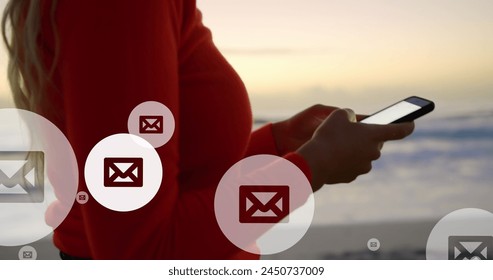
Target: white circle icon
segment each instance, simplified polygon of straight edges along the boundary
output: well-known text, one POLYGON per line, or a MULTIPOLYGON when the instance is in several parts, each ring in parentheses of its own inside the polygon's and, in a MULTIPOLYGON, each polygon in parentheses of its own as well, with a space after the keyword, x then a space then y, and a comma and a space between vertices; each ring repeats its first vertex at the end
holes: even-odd
POLYGON ((89 198, 89 196, 87 192, 81 191, 77 193, 76 197, 76 201, 80 204, 86 204, 88 202, 89 198))
POLYGON ((34 247, 30 246, 24 246, 19 250, 18 255, 19 260, 36 260, 37 258, 37 252, 34 247))
POLYGON ((0 124, 2 128, 2 138, 0 145, 0 245, 5 246, 19 246, 31 243, 48 235, 63 222, 69 213, 75 200, 78 184, 78 166, 74 151, 65 135, 52 123, 44 117, 28 111, 17 109, 0 109, 0 124))
POLYGON ((133 109, 128 119, 128 129, 129 133, 139 136, 147 140, 153 147, 157 148, 162 146, 170 140, 175 130, 175 121, 172 113, 168 107, 161 103, 154 101, 148 101, 140 104, 133 109))
POLYGON ((221 229, 227 238, 238 247, 246 251, 257 254, 274 254, 290 248, 302 238, 310 226, 314 211, 314 201, 310 183, 302 171, 294 164, 283 158, 270 155, 256 155, 242 160, 231 167, 223 176, 216 191, 215 200, 215 210, 216 218, 221 229))
POLYGON ((94 199, 102 205, 111 210, 122 212, 132 211, 142 207, 152 200, 158 191, 161 185, 163 173, 161 161, 159 156, 152 145, 145 140, 138 136, 129 134, 117 134, 108 137, 100 141, 91 151, 86 161, 85 170, 85 178, 88 189, 94 199))
POLYGON ((431 232, 428 239, 426 249, 426 258, 434 260, 493 260, 493 214, 485 210, 473 208, 465 208, 450 213, 441 219, 435 226, 431 232))
POLYGON ((380 242, 379 240, 375 238, 368 239, 367 246, 369 250, 374 252, 379 250, 380 248, 380 242))

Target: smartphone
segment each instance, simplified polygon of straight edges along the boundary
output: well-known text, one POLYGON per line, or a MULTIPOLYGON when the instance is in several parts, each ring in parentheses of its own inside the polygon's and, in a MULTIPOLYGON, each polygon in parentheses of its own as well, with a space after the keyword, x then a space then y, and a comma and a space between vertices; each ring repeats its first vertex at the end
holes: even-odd
POLYGON ((385 124, 396 123, 409 122, 414 120, 434 110, 435 106, 433 102, 423 98, 415 96, 413 96, 405 99, 392 105, 369 116, 360 121, 361 123, 374 124, 385 124))

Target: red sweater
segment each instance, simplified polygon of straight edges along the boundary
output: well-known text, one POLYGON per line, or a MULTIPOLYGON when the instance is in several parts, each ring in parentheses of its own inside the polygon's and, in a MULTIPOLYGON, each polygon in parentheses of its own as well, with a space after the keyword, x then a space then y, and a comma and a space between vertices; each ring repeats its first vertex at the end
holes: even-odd
MULTIPOLYGON (((50 98, 61 118, 53 118, 72 144, 78 159, 80 178, 79 190, 87 190, 83 176, 84 161, 94 145, 109 135, 127 132, 127 118, 134 107, 143 102, 153 100, 165 104, 174 114, 176 125, 175 133, 167 144, 157 149, 165 171, 161 189, 150 203, 135 211, 125 213, 108 210, 92 199, 85 205, 75 204, 67 219, 55 230, 54 241, 56 246, 69 255, 102 259, 218 259, 259 257, 240 250, 230 243, 220 230, 214 215, 214 197, 217 184, 227 169, 242 158, 255 154, 277 154, 270 124, 251 134, 252 118, 248 97, 242 81, 215 47, 209 30, 202 25, 201 16, 193 0, 147 0, 143 1, 97 0, 60 0, 56 12, 57 33, 60 39, 58 63, 56 67, 55 84, 62 95, 51 94, 50 98)), ((51 61, 54 47, 53 35, 45 25, 42 40, 46 47, 45 58, 51 61)), ((284 155, 307 173, 308 167, 299 155, 293 154, 284 155)), ((48 18, 48 11, 44 8, 43 19, 48 18)))

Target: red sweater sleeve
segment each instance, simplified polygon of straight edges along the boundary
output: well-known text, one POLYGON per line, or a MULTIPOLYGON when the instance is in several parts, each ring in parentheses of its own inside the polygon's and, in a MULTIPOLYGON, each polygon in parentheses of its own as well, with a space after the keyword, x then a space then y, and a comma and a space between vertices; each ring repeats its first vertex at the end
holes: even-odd
POLYGON ((281 155, 276 145, 273 133, 272 127, 272 123, 269 123, 252 132, 246 156, 251 156, 261 154, 267 154, 281 156, 295 164, 305 175, 311 182, 311 171, 309 166, 305 159, 302 156, 295 152, 292 152, 285 155, 281 155))
POLYGON ((273 124, 269 123, 252 132, 251 136, 250 141, 246 155, 248 156, 250 155, 263 154, 280 155, 276 145, 272 129, 272 125, 273 124))

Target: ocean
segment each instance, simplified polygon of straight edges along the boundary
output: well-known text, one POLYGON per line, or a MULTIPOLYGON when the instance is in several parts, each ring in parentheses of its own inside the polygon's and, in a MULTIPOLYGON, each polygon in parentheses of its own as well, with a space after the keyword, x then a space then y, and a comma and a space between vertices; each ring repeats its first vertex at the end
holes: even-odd
POLYGON ((473 207, 493 211, 493 143, 493 112, 482 112, 470 114, 435 118, 423 118, 416 121, 416 128, 413 134, 405 140, 386 143, 382 151, 382 157, 375 162, 372 172, 359 178, 354 183, 343 185, 325 186, 316 196, 315 224, 340 224, 432 219, 439 218, 457 209, 473 207))

